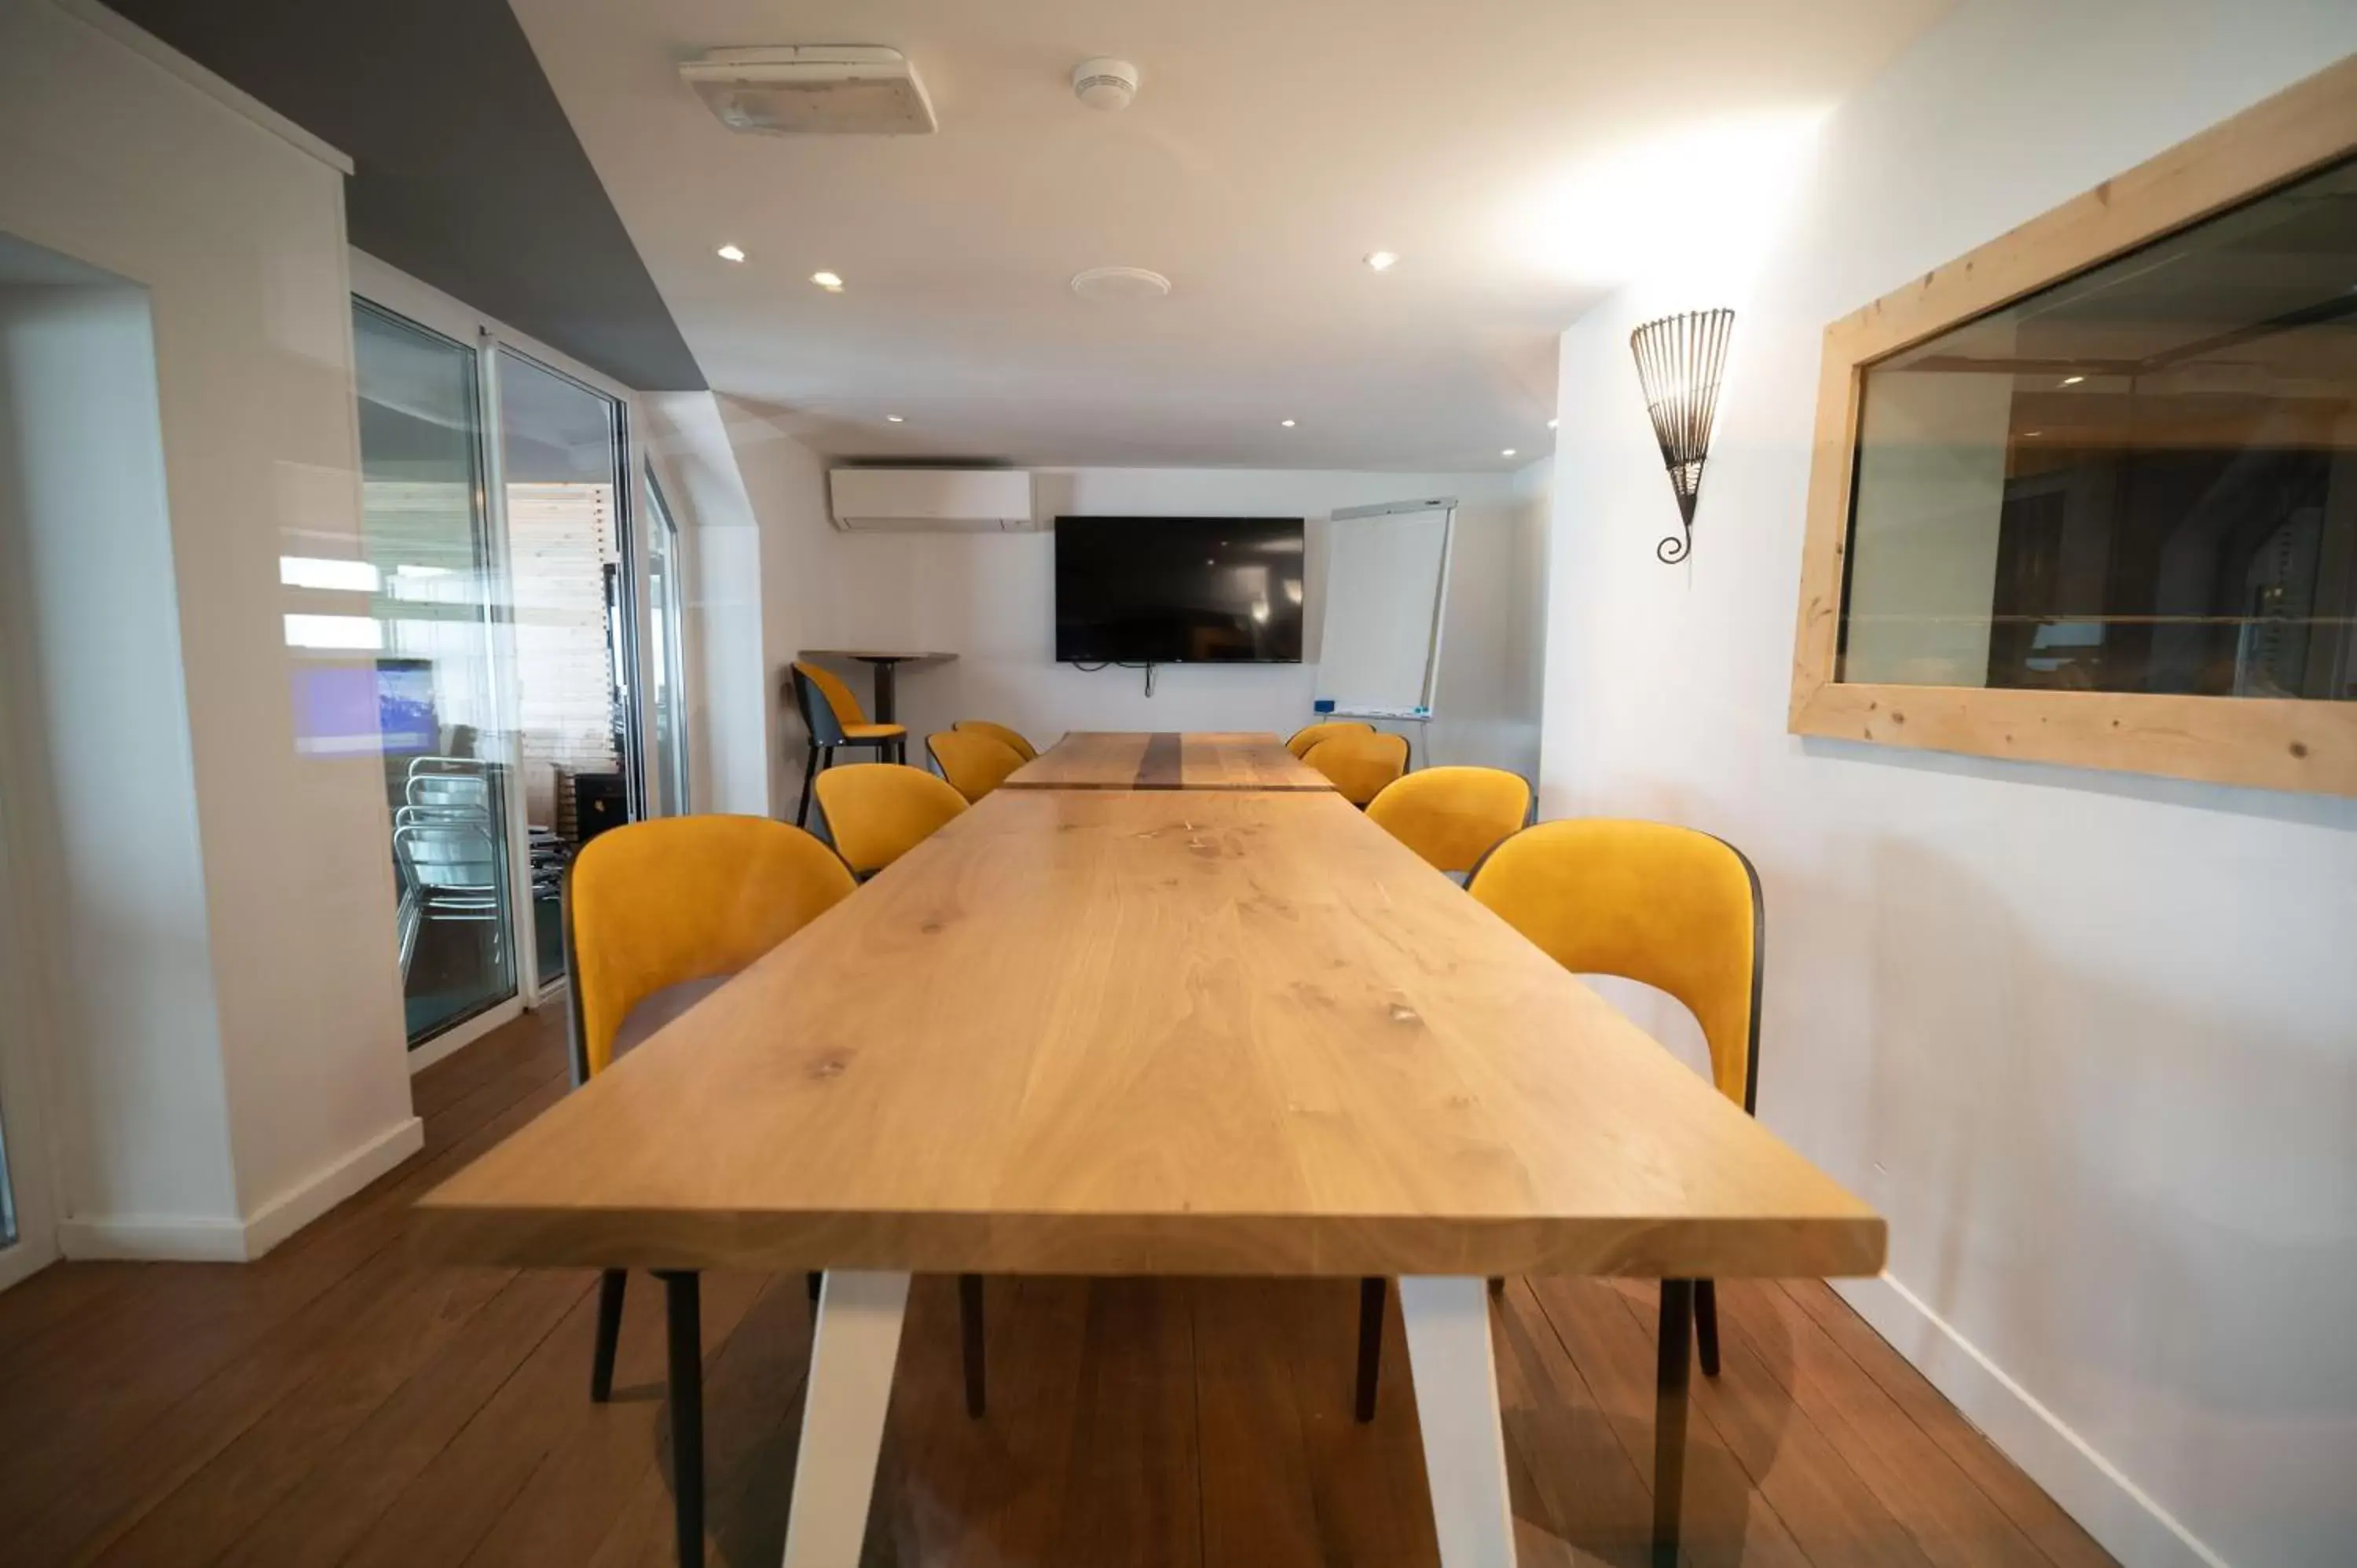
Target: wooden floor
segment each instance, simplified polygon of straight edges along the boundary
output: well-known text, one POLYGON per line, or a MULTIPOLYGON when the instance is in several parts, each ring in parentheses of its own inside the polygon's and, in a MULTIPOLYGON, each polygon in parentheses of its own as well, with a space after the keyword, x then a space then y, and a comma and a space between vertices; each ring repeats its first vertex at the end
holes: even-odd
MULTIPOLYGON (((565 1092, 557 1014, 515 1023, 417 1079, 425 1153, 253 1265, 60 1264, 0 1295, 0 1560, 32 1564, 663 1565, 673 1561, 659 1288, 633 1280, 612 1405, 587 1401, 594 1294, 589 1274, 419 1267, 402 1240, 409 1201, 565 1092)), ((990 1413, 969 1423, 958 1394, 954 1300, 944 1281, 920 1280, 912 1299, 867 1549, 873 1563, 1424 1565, 1437 1560, 1406 1363, 1394 1312, 1380 1419, 1362 1428, 1349 1418, 1355 1292, 1350 1282, 990 1281, 990 1413)), ((1723 1284, 1725 1371, 1714 1384, 1697 1377, 1685 1517, 1695 1564, 2104 1564, 2111 1560, 1820 1283, 1723 1284)), ((1637 1283, 1513 1280, 1495 1321, 1523 1563, 1641 1563, 1650 1509, 1652 1291, 1637 1283)), ((811 1321, 802 1279, 712 1274, 704 1292, 712 1562, 767 1567, 780 1552, 811 1321)))

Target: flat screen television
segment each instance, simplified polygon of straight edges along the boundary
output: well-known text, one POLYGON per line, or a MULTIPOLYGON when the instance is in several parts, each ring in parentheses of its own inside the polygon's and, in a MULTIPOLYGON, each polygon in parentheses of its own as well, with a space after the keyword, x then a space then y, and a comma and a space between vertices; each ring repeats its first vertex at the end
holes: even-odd
POLYGON ((1075 663, 1298 662, 1302 656, 1305 526, 1303 519, 1066 516, 1056 521, 1056 659, 1075 663))

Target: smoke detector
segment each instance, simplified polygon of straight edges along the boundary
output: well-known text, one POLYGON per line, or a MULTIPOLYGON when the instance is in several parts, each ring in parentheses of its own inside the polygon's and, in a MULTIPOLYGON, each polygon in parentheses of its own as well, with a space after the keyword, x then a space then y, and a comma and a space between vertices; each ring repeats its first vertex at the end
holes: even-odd
POLYGON ((1100 56, 1084 60, 1074 68, 1071 76, 1072 89, 1081 102, 1092 108, 1107 111, 1125 110, 1135 95, 1139 83, 1138 69, 1129 61, 1100 56))
POLYGON ((896 48, 864 46, 802 46, 717 48, 680 66, 680 73, 730 131, 761 134, 926 134, 939 128, 928 97, 910 62, 896 48))

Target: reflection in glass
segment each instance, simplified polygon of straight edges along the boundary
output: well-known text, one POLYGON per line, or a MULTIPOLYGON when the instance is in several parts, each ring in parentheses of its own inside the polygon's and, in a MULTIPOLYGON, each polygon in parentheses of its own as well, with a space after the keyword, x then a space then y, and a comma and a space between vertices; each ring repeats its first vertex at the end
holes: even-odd
POLYGON ((2357 698, 2357 162, 2311 176, 1867 367, 1863 379, 1840 678, 1851 682, 2343 700, 2357 698))
POLYGON ((653 749, 665 814, 685 814, 689 809, 684 703, 684 666, 682 656, 681 553, 677 526, 650 467, 646 474, 649 628, 648 647, 654 733, 653 749))
POLYGON ((492 638, 500 585, 483 512, 475 351, 357 302, 354 319, 366 566, 339 584, 322 564, 289 558, 280 574, 350 593, 373 618, 375 658, 363 663, 308 667, 306 732, 324 735, 362 730, 380 733, 399 894, 398 930, 408 1033, 413 1045, 516 993, 505 802, 512 760, 497 714, 492 638))
POLYGON ((584 842, 629 818, 632 792, 625 761, 634 756, 627 675, 631 669, 622 498, 625 451, 619 403, 511 350, 498 350, 500 455, 515 628, 520 761, 531 861, 538 973, 545 980, 565 972, 560 898, 563 869, 584 842))

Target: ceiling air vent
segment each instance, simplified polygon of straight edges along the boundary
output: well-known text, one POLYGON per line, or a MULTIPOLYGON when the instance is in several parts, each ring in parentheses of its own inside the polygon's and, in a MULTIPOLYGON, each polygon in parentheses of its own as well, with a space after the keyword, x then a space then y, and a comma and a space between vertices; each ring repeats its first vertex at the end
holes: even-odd
POLYGON ((863 46, 802 46, 718 48, 680 66, 682 77, 699 93, 723 124, 735 132, 763 134, 927 134, 938 130, 930 101, 910 62, 896 48, 863 46))

